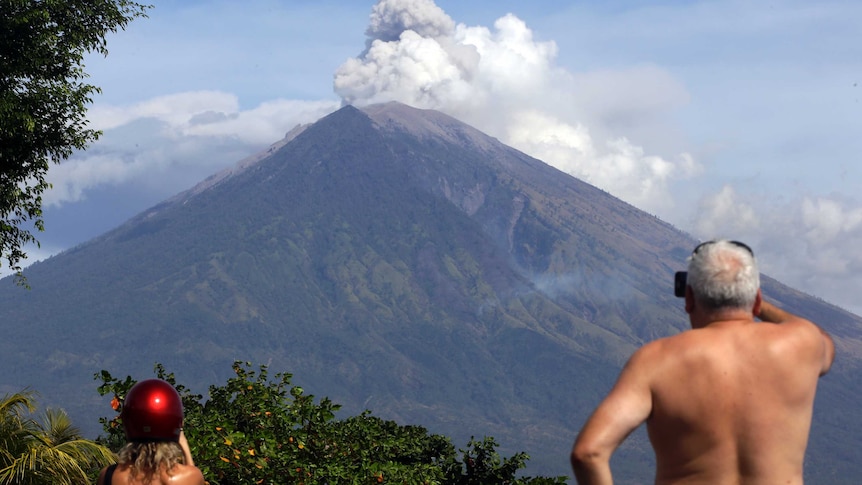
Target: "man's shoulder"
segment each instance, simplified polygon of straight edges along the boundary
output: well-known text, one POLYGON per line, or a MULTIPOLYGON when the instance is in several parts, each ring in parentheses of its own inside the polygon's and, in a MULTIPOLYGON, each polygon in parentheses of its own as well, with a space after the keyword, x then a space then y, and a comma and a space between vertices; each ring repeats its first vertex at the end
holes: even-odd
POLYGON ((706 340, 707 336, 698 330, 689 329, 676 334, 660 338, 644 344, 639 350, 644 356, 652 358, 658 358, 666 356, 669 352, 689 347, 702 340, 706 340))
POLYGON ((677 359, 685 350, 691 347, 692 336, 690 330, 674 335, 660 338, 646 343, 636 350, 631 356, 628 362, 628 366, 633 367, 639 367, 653 369, 657 369, 660 364, 670 362, 677 359))
POLYGON ((654 367, 663 364, 670 364, 688 359, 690 357, 702 356, 710 347, 716 347, 717 342, 715 336, 701 329, 689 329, 676 334, 660 338, 647 343, 640 347, 632 356, 631 360, 634 365, 641 365, 654 367))
POLYGON ((824 335, 821 331, 818 326, 808 320, 799 318, 780 323, 758 322, 753 326, 752 338, 761 340, 766 344, 785 348, 789 351, 792 348, 800 349, 805 348, 820 347, 823 342, 824 335))

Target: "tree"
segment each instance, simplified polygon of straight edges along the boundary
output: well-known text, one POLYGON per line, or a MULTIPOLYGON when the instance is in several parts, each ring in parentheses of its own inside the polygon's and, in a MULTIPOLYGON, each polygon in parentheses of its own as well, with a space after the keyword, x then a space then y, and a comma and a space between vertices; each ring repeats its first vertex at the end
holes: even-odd
POLYGON ((68 416, 62 410, 46 409, 40 422, 29 417, 36 407, 32 392, 22 392, 2 397, 0 401, 0 485, 85 485, 92 482, 93 472, 114 461, 112 452, 106 447, 92 441, 81 438, 79 430, 73 426, 68 416))
MULTIPOLYGON (((470 442, 462 461, 448 437, 431 434, 422 426, 402 425, 372 416, 369 411, 344 419, 335 419, 339 406, 324 398, 317 401, 300 387, 290 385, 291 374, 278 374, 270 381, 265 365, 256 372, 249 368, 250 364, 236 362, 233 367, 235 375, 224 386, 211 386, 207 400, 176 383, 160 364, 156 366, 156 375, 174 385, 183 399, 185 414, 184 428, 197 465, 211 485, 226 485, 256 483, 279 484, 375 484, 384 483, 472 485, 518 484, 545 485, 564 483, 564 477, 546 478, 515 477, 524 466, 529 457, 523 452, 504 460, 495 452, 496 442, 491 438, 470 442)), ((131 377, 119 381, 104 370, 95 378, 102 381, 98 391, 103 395, 113 395, 112 407, 119 409, 128 390, 135 382, 131 377)), ((100 420, 107 434, 102 441, 116 448, 122 445, 122 427, 117 416, 100 420)))
POLYGON ((143 16, 149 7, 127 0, 0 0, 0 264, 5 258, 10 269, 16 272, 18 283, 25 283, 20 264, 26 257, 23 247, 29 243, 39 244, 29 225, 40 231, 44 230, 42 215, 42 193, 51 186, 45 179, 50 162, 59 163, 71 156, 74 150, 83 150, 101 134, 87 127, 86 107, 101 89, 84 81, 88 76, 83 67, 83 56, 90 51, 107 55, 106 34, 125 28, 132 19, 143 16))

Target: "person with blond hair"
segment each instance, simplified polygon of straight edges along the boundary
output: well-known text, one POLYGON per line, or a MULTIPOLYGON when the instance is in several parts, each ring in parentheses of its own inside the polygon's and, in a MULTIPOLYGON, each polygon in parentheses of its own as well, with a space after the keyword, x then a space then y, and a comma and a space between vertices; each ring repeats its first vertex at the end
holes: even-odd
POLYGON ((182 429, 183 421, 183 410, 181 398, 172 385, 160 379, 148 379, 135 384, 126 395, 120 415, 128 443, 118 452, 118 463, 105 468, 101 472, 96 485, 205 485, 203 474, 194 464, 188 442, 182 429))

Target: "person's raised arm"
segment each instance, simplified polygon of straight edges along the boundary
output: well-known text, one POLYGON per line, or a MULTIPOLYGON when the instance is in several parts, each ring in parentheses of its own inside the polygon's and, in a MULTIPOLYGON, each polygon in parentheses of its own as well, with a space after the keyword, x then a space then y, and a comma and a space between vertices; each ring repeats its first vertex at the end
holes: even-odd
POLYGON ((185 464, 183 471, 173 476, 172 483, 176 482, 179 485, 204 485, 207 483, 202 473, 194 464, 190 449, 189 444, 183 430, 181 430, 178 442, 183 451, 185 464))
POLYGON ((178 443, 183 451, 184 459, 184 464, 190 466, 195 466, 194 461, 192 457, 190 449, 189 444, 183 430, 181 428, 178 443))
POLYGON ((774 323, 778 324, 805 319, 788 312, 768 302, 764 299, 761 300, 759 315, 754 315, 764 322, 774 323))
POLYGON ((571 463, 578 485, 604 485, 613 484, 609 461, 612 454, 628 435, 647 419, 652 409, 652 400, 648 376, 649 366, 644 357, 642 348, 633 355, 622 371, 614 387, 593 413, 578 435, 571 452, 571 463))
POLYGON ((808 325, 812 326, 818 330, 821 336, 822 356, 822 363, 820 375, 826 374, 830 369, 835 357, 835 347, 834 342, 830 335, 819 326, 808 320, 781 309, 762 299, 759 309, 759 314, 755 315, 761 320, 765 322, 779 324, 786 324, 791 323, 801 325, 808 325))

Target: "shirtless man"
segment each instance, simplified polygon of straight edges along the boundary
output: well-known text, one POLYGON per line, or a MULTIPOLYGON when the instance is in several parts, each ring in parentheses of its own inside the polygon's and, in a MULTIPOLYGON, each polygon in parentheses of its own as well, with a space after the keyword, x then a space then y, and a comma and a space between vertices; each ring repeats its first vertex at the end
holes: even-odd
POLYGON ((136 383, 126 395, 121 416, 127 443, 118 453, 118 463, 102 469, 96 485, 205 485, 205 480, 201 472, 194 464, 189 445, 182 428, 183 422, 183 410, 180 396, 170 383, 157 379, 149 379, 136 383))
POLYGON ((684 306, 693 329, 647 344, 635 352, 623 369, 615 385, 584 426, 574 444, 570 459, 579 485, 611 484, 610 455, 632 431, 644 422, 656 456, 656 484, 802 485, 803 481, 803 460, 808 438, 818 377, 830 370, 835 351, 832 339, 813 323, 782 310, 763 300, 759 287, 759 275, 752 250, 740 242, 712 241, 697 246, 690 259, 684 306))

